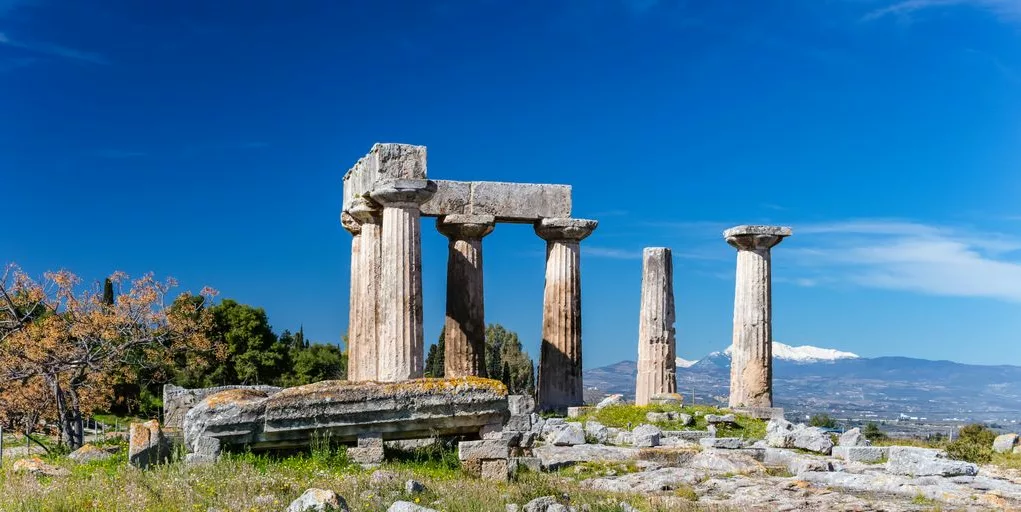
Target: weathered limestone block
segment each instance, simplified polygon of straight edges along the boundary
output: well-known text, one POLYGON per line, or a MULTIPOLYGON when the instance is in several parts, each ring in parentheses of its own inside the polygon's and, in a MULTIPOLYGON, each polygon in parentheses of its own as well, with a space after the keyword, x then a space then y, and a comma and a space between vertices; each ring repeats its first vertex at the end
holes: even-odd
POLYGON ((888 447, 861 446, 857 445, 840 445, 833 447, 832 452, 833 457, 838 457, 850 462, 877 463, 888 457, 888 447))
POLYGON ((349 210, 353 201, 357 198, 362 197, 374 190, 378 184, 390 181, 423 179, 427 179, 426 147, 406 144, 388 143, 377 143, 343 176, 344 190, 343 210, 349 210))
POLYGON ((1015 433, 1008 433, 996 437, 993 444, 993 450, 998 453, 1005 453, 1012 452, 1019 441, 1019 436, 1015 433))
POLYGON ((794 433, 797 429, 797 426, 790 422, 783 419, 775 419, 767 422, 766 433, 766 442, 770 447, 781 448, 792 448, 794 445, 794 433))
POLYGON ((730 450, 723 450, 707 449, 696 454, 689 462, 688 467, 706 470, 712 473, 755 474, 764 473, 765 465, 748 455, 730 450))
POLYGON ((377 432, 367 432, 357 435, 356 446, 347 450, 347 454, 353 462, 360 464, 364 467, 373 467, 382 463, 384 459, 384 441, 381 433, 377 432))
POLYGON ((644 406, 649 404, 653 395, 676 393, 676 367, 675 310, 673 288, 673 275, 672 254, 669 248, 645 248, 643 252, 643 267, 638 348, 638 368, 636 388, 636 405, 644 406))
POLYGON ((741 438, 710 438, 706 437, 699 440, 700 445, 704 448, 731 449, 731 450, 743 448, 744 443, 741 438))
POLYGON ((610 435, 610 429, 599 422, 592 420, 590 420, 584 423, 584 429, 586 437, 590 437, 599 443, 607 443, 611 440, 610 435))
POLYGON ((541 220, 534 225, 535 232, 547 242, 547 255, 543 315, 543 337, 541 345, 538 378, 538 406, 540 410, 564 410, 568 407, 583 405, 581 312, 580 242, 594 231, 598 223, 594 220, 555 218, 541 220))
POLYGON ((710 424, 737 424, 735 415, 731 414, 719 415, 709 414, 705 414, 705 421, 710 424))
POLYGON ((349 508, 345 500, 334 492, 335 491, 314 488, 310 488, 303 493, 300 497, 291 502, 285 512, 348 512, 349 508))
POLYGON ((384 382, 395 382, 422 377, 424 354, 420 221, 420 205, 431 197, 436 190, 435 183, 421 179, 417 180, 400 180, 378 184, 371 192, 371 198, 383 206, 382 225, 378 330, 378 355, 377 380, 384 382))
POLYGON ((663 436, 665 437, 682 439, 688 441, 698 442, 704 438, 713 437, 711 433, 707 431, 691 430, 675 430, 671 431, 663 431, 663 436))
POLYGON ((886 467, 888 473, 915 477, 926 476, 940 476, 945 477, 962 476, 975 476, 978 472, 978 468, 975 464, 949 459, 944 451, 939 450, 901 446, 890 446, 888 453, 888 459, 886 467))
POLYGON ((592 408, 585 406, 575 406, 567 408, 567 418, 579 418, 588 412, 592 408))
POLYGON ((585 444, 574 446, 560 446, 544 445, 533 448, 534 457, 540 458, 543 470, 552 471, 582 462, 596 461, 621 462, 636 459, 640 453, 640 449, 628 447, 620 447, 601 445, 585 444))
POLYGON ((449 239, 448 253, 445 334, 445 377, 486 376, 484 295, 482 239, 492 231, 495 225, 494 217, 490 215, 448 215, 437 220, 437 230, 449 239))
POLYGON ((326 381, 286 389, 271 396, 254 390, 234 390, 207 397, 188 413, 185 423, 185 441, 190 451, 194 451, 195 444, 200 437, 217 438, 224 448, 246 445, 255 450, 308 446, 313 433, 330 436, 333 442, 353 442, 364 434, 379 433, 383 440, 426 438, 449 435, 476 434, 486 425, 503 422, 508 416, 506 387, 498 381, 476 378, 422 379, 397 383, 326 381))
POLYGON ((547 436, 547 442, 555 446, 572 446, 585 444, 585 432, 579 423, 569 422, 563 428, 555 431, 552 436, 547 436))
POLYGON ((534 222, 544 218, 570 218, 572 205, 570 185, 560 185, 496 182, 486 182, 482 181, 470 182, 435 180, 437 187, 436 194, 422 206, 422 214, 428 216, 439 216, 459 214, 472 215, 490 215, 500 222, 514 222, 525 223, 534 222))
POLYGON ((644 448, 659 446, 662 432, 659 428, 648 424, 642 424, 633 429, 631 433, 633 447, 644 448))
POLYGON ((841 434, 838 439, 838 446, 870 446, 871 442, 863 436, 859 428, 853 428, 841 434))
POLYGON ((506 482, 509 478, 509 468, 508 459, 496 459, 492 460, 485 460, 481 461, 481 477, 487 480, 502 481, 506 482))
POLYGON ((771 279, 771 260, 770 249, 792 234, 790 228, 767 226, 739 226, 725 231, 724 236, 728 244, 738 249, 735 293, 733 347, 731 366, 730 407, 772 407, 772 378, 771 279))
POLYGON ((243 386, 239 385, 192 389, 188 389, 169 384, 163 386, 163 406, 164 430, 175 430, 183 428, 184 419, 189 410, 206 397, 223 391, 235 389, 252 389, 271 394, 278 392, 283 388, 272 386, 243 386))
POLYGON ((833 443, 828 433, 817 427, 804 427, 794 431, 793 447, 824 454, 830 454, 833 447, 833 443))
POLYGON ((62 477, 71 475, 71 471, 65 468, 48 464, 38 457, 32 457, 30 458, 22 458, 17 460, 12 464, 11 469, 12 473, 27 473, 36 476, 62 477))
POLYGON ((508 398, 508 406, 509 410, 512 415, 529 415, 535 411, 535 401, 530 395, 510 395, 508 398))
POLYGON ((129 447, 128 456, 129 464, 144 469, 153 465, 167 462, 169 455, 169 444, 157 420, 152 420, 142 423, 130 423, 129 428, 129 447))
POLYGON ((68 458, 78 463, 86 463, 99 460, 106 460, 113 456, 112 454, 90 443, 86 443, 80 448, 69 454, 68 458))

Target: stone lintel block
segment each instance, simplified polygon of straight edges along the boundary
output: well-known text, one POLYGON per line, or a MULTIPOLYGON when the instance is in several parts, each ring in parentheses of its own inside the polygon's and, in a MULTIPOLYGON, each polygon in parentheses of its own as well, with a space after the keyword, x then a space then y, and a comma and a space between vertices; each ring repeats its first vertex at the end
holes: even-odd
POLYGON ((349 209, 352 200, 357 197, 361 197, 373 190, 379 182, 403 179, 427 179, 426 152, 426 147, 407 144, 391 143, 376 143, 365 156, 358 160, 355 164, 344 176, 344 197, 343 206, 345 210, 349 209))
POLYGON ((756 225, 741 225, 724 230, 724 238, 728 238, 747 235, 760 235, 786 237, 792 235, 791 227, 756 225))
POLYGON ((580 241, 587 237, 595 230, 598 225, 598 221, 586 219, 566 218, 545 218, 538 221, 534 224, 534 228, 537 235, 541 238, 548 241, 580 241))
POLYGON ((509 455, 509 448, 507 440, 495 439, 490 440, 470 441, 463 441, 458 444, 458 455, 460 461, 477 460, 508 459, 509 455))
POLYGON ((483 215, 492 215, 500 222, 512 222, 527 223, 550 217, 571 217, 571 187, 566 185, 540 184, 478 181, 474 182, 436 180, 437 188, 436 195, 421 208, 424 216, 440 216, 460 214, 483 215))

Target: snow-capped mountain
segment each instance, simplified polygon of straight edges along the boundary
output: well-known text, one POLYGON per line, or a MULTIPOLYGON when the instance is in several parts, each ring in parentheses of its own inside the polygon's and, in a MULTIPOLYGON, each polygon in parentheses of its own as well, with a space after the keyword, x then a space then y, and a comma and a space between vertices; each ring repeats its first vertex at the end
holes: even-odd
POLYGON ((688 360, 678 357, 676 360, 676 367, 681 368, 688 368, 698 363, 698 360, 688 360))
MULTIPOLYGON (((796 362, 815 362, 832 361, 840 359, 855 359, 860 357, 856 354, 832 349, 815 347, 806 345, 796 347, 773 341, 772 347, 772 354, 775 361, 776 359, 796 362)), ((724 351, 725 355, 729 357, 733 349, 733 344, 724 351)))

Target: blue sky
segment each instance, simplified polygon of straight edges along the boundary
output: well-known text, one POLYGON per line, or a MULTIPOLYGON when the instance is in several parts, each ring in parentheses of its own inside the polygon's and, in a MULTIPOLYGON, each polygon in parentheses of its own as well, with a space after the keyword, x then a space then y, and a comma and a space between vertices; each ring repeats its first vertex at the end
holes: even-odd
MULTIPOLYGON (((582 246, 585 365, 593 367, 635 357, 642 246, 670 246, 675 252, 678 354, 689 359, 726 347, 730 339, 735 255, 719 233, 735 223, 777 223, 793 226, 796 234, 774 250, 774 336, 777 341, 837 348, 867 356, 898 355, 994 364, 1021 364, 1021 53, 1021 5, 1015 0, 792 0, 788 2, 684 2, 671 0, 370 2, 58 2, 50 0, 0 0, 0 170, 7 221, 0 242, 0 260, 17 262, 32 274, 66 267, 93 281, 114 270, 175 276, 185 289, 211 285, 227 297, 265 307, 276 330, 301 326, 316 340, 337 341, 347 326, 349 237, 338 221, 343 173, 378 140, 428 145, 431 178, 564 183, 574 186, 575 216, 599 219, 600 227, 582 246)), ((500 225, 485 241, 487 319, 517 331, 535 355, 541 328, 544 244, 528 226, 500 225)), ((426 340, 434 341, 443 322, 446 243, 427 219, 423 225, 426 340)))

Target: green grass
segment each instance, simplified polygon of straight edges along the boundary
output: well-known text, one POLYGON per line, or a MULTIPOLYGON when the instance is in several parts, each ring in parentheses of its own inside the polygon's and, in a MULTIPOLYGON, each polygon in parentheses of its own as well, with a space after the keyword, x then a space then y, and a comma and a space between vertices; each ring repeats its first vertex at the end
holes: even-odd
MULTIPOLYGON (((700 405, 683 407, 662 405, 637 406, 633 405, 611 405, 599 410, 593 410, 575 420, 583 422, 590 420, 595 420, 606 426, 620 428, 636 427, 644 423, 651 423, 646 420, 646 414, 650 412, 681 412, 693 416, 695 420, 694 426, 684 426, 680 421, 653 422, 654 425, 664 430, 705 430, 707 426, 704 415, 709 414, 728 414, 728 412, 714 407, 700 405)), ((737 426, 719 426, 717 433, 718 437, 742 437, 748 439, 761 439, 765 437, 766 421, 736 415, 737 426)))
POLYGON ((516 482, 502 483, 486 481, 465 475, 449 465, 449 451, 442 447, 401 452, 387 451, 390 458, 380 469, 396 473, 393 480, 377 485, 370 481, 372 471, 347 463, 344 448, 320 446, 318 450, 285 457, 248 453, 227 454, 216 464, 193 466, 174 463, 143 471, 128 466, 123 452, 108 460, 79 465, 65 458, 52 459, 52 463, 72 469, 69 477, 44 478, 12 473, 8 464, 0 473, 0 502, 5 512, 140 511, 151 512, 224 510, 251 512, 278 512, 307 489, 314 487, 333 490, 345 498, 353 512, 385 511, 395 500, 408 500, 444 512, 481 512, 504 509, 510 503, 522 505, 535 498, 548 495, 569 496, 571 506, 596 512, 616 512, 623 501, 644 512, 665 512, 669 510, 698 510, 696 503, 687 508, 665 503, 663 498, 649 495, 613 493, 582 488, 576 480, 557 474, 523 473, 516 482), (414 479, 425 485, 425 492, 412 495, 405 492, 404 481, 414 479))

